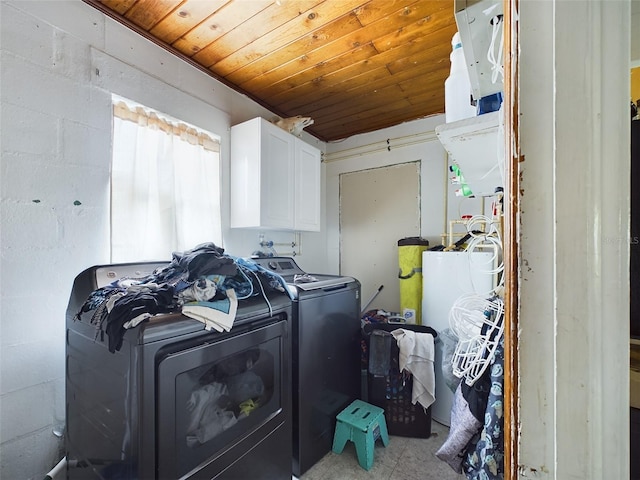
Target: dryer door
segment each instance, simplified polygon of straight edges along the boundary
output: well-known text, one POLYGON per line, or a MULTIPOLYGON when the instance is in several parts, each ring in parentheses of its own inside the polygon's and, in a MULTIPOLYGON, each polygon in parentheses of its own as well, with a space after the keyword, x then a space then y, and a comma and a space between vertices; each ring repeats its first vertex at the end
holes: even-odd
MULTIPOLYGON (((214 478, 241 458, 283 424, 289 425, 288 378, 288 347, 287 322, 283 321, 233 336, 208 337, 208 341, 164 356, 157 365, 158 394, 157 405, 158 478, 181 478, 185 477, 214 478)), ((252 463, 270 464, 251 457, 246 463, 252 463)), ((272 473, 270 478, 280 478, 272 473)), ((290 453, 287 460, 290 467, 290 453)))

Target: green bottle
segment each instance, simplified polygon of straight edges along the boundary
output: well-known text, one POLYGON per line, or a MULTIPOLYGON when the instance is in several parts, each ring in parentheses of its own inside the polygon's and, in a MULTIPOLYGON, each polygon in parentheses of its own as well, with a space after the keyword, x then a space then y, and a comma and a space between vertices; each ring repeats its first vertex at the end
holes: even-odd
POLYGON ((473 195, 472 191, 466 183, 465 184, 464 178, 460 169, 456 164, 452 164, 449 168, 454 175, 452 179, 452 184, 460 184, 460 189, 456 190, 455 195, 460 196, 469 197, 473 195))

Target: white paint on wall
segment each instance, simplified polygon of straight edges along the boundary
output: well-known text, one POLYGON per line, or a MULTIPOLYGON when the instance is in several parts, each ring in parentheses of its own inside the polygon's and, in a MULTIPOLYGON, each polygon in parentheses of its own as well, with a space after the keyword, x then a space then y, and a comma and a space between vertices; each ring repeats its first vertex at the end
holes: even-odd
POLYGON ((520 356, 519 371, 520 449, 521 478, 535 478, 536 472, 543 478, 554 478, 553 470, 555 461, 554 420, 554 288, 549 280, 554 278, 553 232, 548 223, 553 220, 552 165, 550 160, 553 156, 553 122, 554 112, 551 86, 553 82, 552 58, 553 40, 551 31, 536 39, 536 46, 528 48, 527 40, 533 37, 533 29, 544 26, 550 29, 548 20, 553 14, 552 2, 541 2, 535 5, 531 3, 522 3, 520 17, 521 52, 519 56, 521 118, 521 148, 526 156, 523 164, 521 221, 522 225, 521 240, 522 244, 520 282, 519 342, 520 356), (543 85, 550 86, 535 93, 543 85), (540 283, 531 285, 539 277, 540 283), (544 362, 544 367, 540 369, 540 362, 544 362))
POLYGON ((420 162, 411 162, 392 166, 342 174, 340 178, 340 270, 343 275, 355 277, 360 281, 363 301, 363 306, 376 292, 381 285, 385 286, 368 308, 379 308, 392 312, 400 312, 400 281, 398 277, 399 264, 397 243, 400 238, 420 236, 420 162))
POLYGON ((329 264, 333 268, 339 268, 339 175, 346 173, 400 164, 419 160, 421 164, 420 207, 421 213, 420 236, 429 240, 431 246, 442 244, 442 235, 449 227, 448 220, 459 220, 463 214, 475 215, 488 211, 490 200, 485 201, 484 211, 481 199, 458 197, 454 194, 456 187, 450 184, 449 160, 444 149, 435 136, 434 130, 436 126, 444 123, 444 115, 436 115, 374 132, 355 136, 339 142, 327 144, 327 157, 333 159, 326 164, 326 185, 327 241, 329 264), (386 148, 387 142, 392 146, 386 148))
POLYGON ((629 2, 585 1, 569 2, 558 0, 550 2, 520 2, 520 129, 523 158, 520 167, 522 173, 520 230, 521 248, 519 332, 519 478, 576 479, 629 478, 629 261, 629 138, 628 117, 629 2))
MULTIPOLYGON (((405 142, 396 147, 380 149, 343 160, 330 161, 326 165, 326 221, 328 265, 334 270, 339 270, 340 243, 339 220, 339 175, 346 173, 416 161, 420 160, 421 194, 420 204, 421 216, 420 235, 434 244, 440 244, 440 235, 445 225, 446 165, 446 153, 434 134, 417 143, 405 142)), ((385 142, 389 139, 405 138, 414 135, 423 137, 425 133, 432 132, 437 124, 444 123, 444 115, 439 115, 366 134, 358 135, 340 142, 327 144, 327 155, 339 156, 340 152, 357 151, 361 147, 385 142)))

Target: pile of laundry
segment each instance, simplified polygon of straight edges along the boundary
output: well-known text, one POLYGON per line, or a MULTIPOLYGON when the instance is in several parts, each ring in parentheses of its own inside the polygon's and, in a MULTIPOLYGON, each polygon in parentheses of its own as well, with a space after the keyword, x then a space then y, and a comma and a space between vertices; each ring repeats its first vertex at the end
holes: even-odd
POLYGON ((143 278, 129 278, 119 279, 108 285, 92 292, 73 319, 80 321, 84 313, 92 312, 90 323, 96 327, 96 338, 108 335, 108 349, 113 353, 121 348, 125 331, 156 315, 177 312, 203 322, 208 330, 229 331, 235 318, 238 301, 259 295, 263 297, 269 306, 268 293, 275 291, 290 294, 283 278, 250 260, 233 257, 225 254, 224 249, 212 243, 205 243, 183 252, 173 252, 171 262, 143 278))

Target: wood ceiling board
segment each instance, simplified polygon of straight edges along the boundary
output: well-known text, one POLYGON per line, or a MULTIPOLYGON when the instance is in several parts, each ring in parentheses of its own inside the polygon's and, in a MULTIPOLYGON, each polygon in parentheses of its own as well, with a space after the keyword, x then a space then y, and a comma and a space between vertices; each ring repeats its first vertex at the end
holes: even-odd
POLYGON ((441 109, 436 113, 444 113, 444 104, 439 97, 435 95, 432 91, 426 90, 418 94, 408 97, 409 102, 414 106, 425 105, 438 105, 441 109))
POLYGON ((361 42, 353 43, 347 35, 360 31, 362 28, 355 14, 351 13, 343 16, 317 30, 300 38, 281 49, 262 56, 257 60, 238 69, 226 76, 227 80, 239 85, 242 89, 253 89, 263 85, 268 85, 287 78, 296 74, 300 71, 300 65, 312 65, 322 61, 326 58, 324 49, 329 47, 331 56, 359 47, 361 42))
POLYGON ((322 125, 328 123, 379 107, 384 105, 391 112, 392 109, 402 109, 412 105, 423 105, 435 101, 439 101, 440 95, 435 95, 433 87, 418 83, 414 85, 410 92, 403 91, 400 85, 395 84, 383 89, 370 92, 357 98, 347 97, 351 100, 346 100, 339 104, 320 110, 314 110, 314 124, 322 125), (395 99, 394 103, 389 103, 389 98, 395 99))
MULTIPOLYGON (((404 113, 406 109, 413 109, 418 106, 427 109, 430 113, 432 108, 439 108, 443 103, 439 98, 431 98, 431 93, 422 93, 423 97, 419 97, 419 101, 412 103, 413 96, 407 96, 403 97, 399 96, 392 97, 393 101, 385 100, 381 94, 376 100, 376 95, 382 92, 372 93, 369 97, 369 102, 359 102, 355 104, 360 106, 359 111, 356 111, 352 114, 345 115, 335 114, 332 116, 327 115, 317 121, 317 125, 322 126, 325 121, 327 124, 346 121, 348 118, 351 121, 364 118, 370 110, 376 109, 384 105, 386 115, 390 115, 398 113, 404 113)), ((335 111, 339 114, 339 109, 335 111)))
MULTIPOLYGON (((209 45, 222 36, 232 30, 259 13, 273 3, 274 0, 253 0, 241 3, 236 0, 227 3, 217 11, 173 43, 172 47, 186 55, 191 57, 194 61, 199 62, 198 54, 205 49, 209 45)), ((202 65, 206 67, 209 65, 202 65)))
POLYGON ((412 75, 412 72, 420 70, 419 71, 437 72, 438 76, 444 80, 449 74, 449 66, 432 65, 429 61, 429 59, 422 56, 416 55, 416 56, 400 59, 387 65, 391 75, 394 77, 404 73, 408 73, 412 79, 417 75, 412 75))
MULTIPOLYGON (((406 92, 412 96, 422 94, 419 92, 427 91, 431 92, 434 96, 444 98, 444 84, 448 75, 448 71, 441 71, 433 70, 423 75, 420 75, 414 78, 408 79, 405 81, 399 81, 398 84, 402 91, 406 92)), ((430 65, 424 65, 424 69, 430 69, 430 65)))
POLYGON ((428 57, 434 55, 438 55, 443 51, 448 51, 448 49, 439 45, 435 47, 430 46, 428 37, 421 37, 404 46, 382 52, 358 64, 351 65, 352 72, 344 71, 337 72, 343 77, 347 77, 359 75, 369 70, 388 65, 400 59, 414 55, 420 55, 428 57))
MULTIPOLYGON (((328 104, 323 107, 318 107, 306 110, 313 111, 313 117, 315 122, 320 124, 324 121, 331 120, 340 115, 346 108, 347 98, 350 103, 358 105, 368 105, 374 98, 376 102, 389 104, 389 98, 397 99, 406 98, 416 95, 420 95, 425 92, 433 93, 437 88, 426 84, 422 85, 418 83, 413 87, 409 93, 399 85, 394 83, 384 88, 373 90, 362 90, 357 96, 352 92, 345 92, 342 96, 346 99, 341 102, 328 104)), ((441 83, 439 89, 444 90, 443 82, 441 83)), ((299 111, 306 111, 303 107, 299 111)), ((335 95, 340 97, 340 94, 335 95)))
MULTIPOLYGON (((332 121, 326 123, 327 125, 336 124, 336 123, 345 125, 365 119, 379 116, 392 114, 395 110, 405 110, 412 107, 406 99, 399 99, 390 104, 388 102, 383 105, 379 103, 371 106, 364 104, 360 110, 350 114, 337 117, 332 121)), ((321 127, 323 122, 318 122, 321 127)))
POLYGON ((124 13, 124 17, 144 30, 149 31, 155 25, 168 15, 183 1, 181 0, 138 0, 131 8, 124 13))
POLYGON ((149 33, 167 44, 171 44, 201 23, 203 18, 208 18, 230 0, 187 0, 176 9, 154 26, 149 33))
MULTIPOLYGON (((442 53, 447 53, 447 49, 436 45, 433 49, 419 51, 409 55, 395 59, 387 63, 386 65, 390 73, 393 75, 401 73, 407 70, 412 70, 424 66, 433 71, 439 71, 445 73, 445 78, 449 75, 450 67, 450 63, 444 61, 434 62, 433 59, 435 55, 442 53)), ((406 52, 408 49, 403 48, 406 52)))
POLYGON ((278 28, 317 6, 322 0, 305 0, 307 1, 285 2, 272 4, 256 15, 211 43, 195 57, 198 61, 212 69, 217 74, 224 77, 224 73, 217 64, 229 57, 235 58, 238 62, 238 57, 232 57, 238 51, 256 42, 261 42, 264 37, 278 28))
MULTIPOLYGON (((425 61, 415 62, 414 56, 407 59, 401 59, 370 70, 363 69, 358 73, 354 73, 342 82, 335 82, 331 85, 320 95, 306 95, 292 96, 290 100, 280 102, 278 98, 271 97, 271 102, 284 111, 290 111, 302 108, 311 111, 335 103, 334 96, 343 93, 356 97, 376 88, 383 88, 394 83, 405 82, 412 80, 419 82, 439 82, 434 87, 442 90, 442 94, 444 99, 444 91, 442 86, 449 73, 449 67, 448 58, 445 66, 443 60, 435 64, 425 61), (399 68, 405 61, 410 63, 413 68, 399 68), (393 71, 393 75, 389 74, 393 71)), ((440 51, 438 45, 435 50, 419 51, 417 55, 423 54, 428 58, 437 56, 440 51)))
POLYGON ((338 1, 326 0, 316 7, 306 11, 294 19, 273 30, 258 40, 244 47, 216 63, 213 69, 218 75, 226 76, 241 67, 265 54, 284 47, 304 35, 319 28, 326 23, 348 14, 356 7, 361 4, 363 0, 342 0, 338 1))
POLYGON ((424 15, 425 10, 429 15, 444 10, 449 10, 453 17, 453 2, 438 0, 411 0, 405 1, 371 2, 356 11, 362 25, 366 26, 383 18, 385 18, 392 23, 399 20, 400 16, 414 17, 424 15))
MULTIPOLYGON (((344 102, 336 102, 333 97, 325 97, 327 100, 321 102, 314 102, 313 107, 305 105, 300 105, 292 109, 303 112, 308 112, 308 116, 319 117, 324 115, 326 111, 334 111, 340 108, 344 102)), ((377 85, 373 88, 365 85, 355 89, 335 94, 336 99, 342 96, 349 98, 352 102, 364 102, 367 97, 371 94, 380 91, 390 92, 387 88, 391 86, 396 86, 396 81, 390 83, 385 87, 381 87, 377 85)), ((434 93, 444 99, 444 90, 443 86, 444 82, 440 77, 434 75, 434 80, 424 84, 424 88, 431 89, 434 93)), ((407 90, 404 83, 398 92, 397 97, 404 97, 414 95, 418 87, 407 90)), ((289 111, 289 107, 279 106, 280 110, 289 111)), ((391 102, 396 97, 388 97, 387 102, 391 102)), ((421 85, 422 81, 417 78, 416 85, 421 85)))
POLYGON ((264 55, 258 60, 226 76, 228 80, 244 88, 253 89, 252 80, 265 84, 286 78, 293 74, 288 64, 321 62, 364 44, 370 43, 372 38, 386 35, 389 29, 388 22, 382 22, 376 26, 370 25, 373 21, 383 19, 390 14, 397 12, 399 3, 405 6, 405 2, 390 1, 386 2, 370 2, 354 10, 348 15, 339 18, 308 34, 303 36, 280 50, 264 55), (363 28, 361 20, 364 16, 369 20, 368 24, 363 28), (271 75, 267 78, 263 79, 254 78, 268 73, 271 75), (249 78, 249 84, 244 83, 243 78, 249 78), (380 30, 379 35, 375 30, 380 30), (243 73, 248 69, 249 73, 243 73))
POLYGON ((314 124, 321 125, 352 116, 374 109, 382 107, 389 107, 389 98, 401 98, 404 102, 406 107, 410 106, 410 102, 401 96, 403 93, 398 85, 392 85, 384 89, 373 92, 369 92, 368 94, 358 98, 358 101, 346 100, 321 111, 314 111, 314 124))
MULTIPOLYGON (((300 74, 301 68, 311 68, 314 63, 324 62, 361 45, 373 42, 375 47, 377 42, 387 45, 383 50, 388 50, 399 42, 390 42, 389 36, 396 35, 417 22, 424 33, 424 16, 429 10, 421 10, 418 5, 424 2, 418 2, 411 11, 419 16, 418 23, 413 15, 400 15, 395 2, 388 2, 385 9, 378 8, 375 12, 383 18, 377 18, 372 15, 367 16, 371 21, 366 27, 360 27, 359 13, 354 12, 350 15, 338 19, 319 30, 318 37, 335 39, 314 49, 308 47, 313 42, 305 40, 316 33, 305 36, 278 52, 291 53, 292 57, 279 56, 275 58, 264 57, 238 70, 225 78, 249 91, 260 92, 262 86, 300 74), (235 74, 249 69, 255 63, 259 69, 266 62, 278 66, 263 76, 259 75, 264 69, 256 71, 250 71, 245 75, 251 79, 245 83, 235 74), (389 35, 389 15, 394 15, 398 20, 393 22, 394 27, 393 33, 389 35)), ((365 11, 372 4, 368 3, 358 11, 365 11)))
POLYGON ((399 29, 383 36, 374 37, 372 41, 378 50, 382 52, 396 48, 402 47, 415 41, 427 37, 430 42, 441 44, 442 41, 450 52, 451 47, 450 42, 457 29, 457 23, 447 16, 441 15, 439 16, 433 16, 423 17, 414 22, 404 25, 399 29))
MULTIPOLYGON (((361 64, 377 55, 377 52, 373 46, 368 44, 349 51, 324 63, 316 64, 303 70, 298 74, 272 84, 261 90, 247 90, 260 97, 269 99, 269 103, 277 105, 281 102, 281 98, 287 98, 299 94, 303 95, 312 92, 317 91, 323 83, 327 82, 332 83, 331 77, 337 74, 337 72, 350 68, 353 64, 361 64)), ((347 73, 346 76, 351 76, 351 73, 347 73)))
MULTIPOLYGON (((325 73, 322 78, 312 77, 306 72, 301 73, 297 79, 305 81, 294 87, 290 82, 286 85, 281 82, 275 84, 268 89, 254 94, 263 98, 268 98, 270 103, 274 105, 281 105, 297 96, 308 95, 319 96, 324 94, 319 90, 314 93, 317 88, 328 88, 354 76, 360 75, 370 70, 386 65, 388 62, 397 60, 398 55, 409 56, 418 53, 426 47, 423 42, 426 36, 404 47, 386 51, 352 64, 342 69, 325 73)), ((438 51, 444 47, 431 47, 427 46, 426 49, 438 51)), ((330 69, 325 66, 325 71, 330 69)), ((312 74, 316 71, 311 69, 312 74)))
MULTIPOLYGON (((340 116, 339 112, 346 107, 346 100, 339 102, 334 102, 332 98, 332 102, 327 102, 321 106, 317 105, 313 108, 308 108, 304 106, 299 107, 293 110, 282 110, 313 117, 316 124, 320 124, 327 119, 333 119, 340 116)), ((357 104, 364 105, 372 95, 375 95, 379 92, 374 92, 369 89, 362 88, 357 95, 347 91, 343 94, 336 94, 335 97, 346 99, 357 104)), ((400 98, 412 97, 415 93, 406 94, 404 91, 382 89, 388 96, 381 99, 388 104, 397 97, 400 98), (387 94, 391 91, 399 92, 396 97, 392 97, 387 94)), ((443 88, 443 82, 439 82, 439 86, 424 86, 429 91, 442 103, 444 98, 442 94, 443 88)), ((393 88, 398 86, 392 83, 393 88)))
POLYGON ((101 3, 107 8, 115 12, 120 15, 123 15, 126 11, 130 9, 131 7, 137 0, 102 0, 101 3))
POLYGON ((428 84, 444 98, 444 81, 448 75, 448 68, 435 68, 428 64, 417 64, 414 68, 403 70, 391 76, 387 64, 370 71, 363 70, 359 75, 355 74, 343 82, 333 84, 319 95, 301 95, 292 97, 289 101, 277 103, 279 109, 286 112, 299 111, 313 112, 335 104, 339 104, 342 100, 341 96, 346 95, 356 100, 371 91, 389 86, 398 83, 403 83, 403 89, 408 88, 407 83, 411 81, 428 84))
POLYGON ((284 111, 289 111, 300 110, 315 111, 333 105, 341 103, 336 96, 342 94, 351 95, 351 90, 358 88, 363 88, 361 95, 373 89, 385 78, 390 80, 382 85, 385 86, 395 83, 395 79, 390 78, 389 70, 384 66, 373 70, 365 72, 357 76, 353 76, 344 82, 338 83, 325 90, 324 95, 301 98, 297 97, 287 102, 277 105, 284 111))

